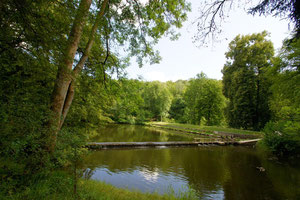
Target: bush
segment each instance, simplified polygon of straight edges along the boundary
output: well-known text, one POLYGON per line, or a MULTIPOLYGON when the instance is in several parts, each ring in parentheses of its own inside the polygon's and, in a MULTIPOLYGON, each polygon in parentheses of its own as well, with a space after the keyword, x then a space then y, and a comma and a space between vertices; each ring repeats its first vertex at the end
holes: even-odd
POLYGON ((281 155, 294 154, 299 153, 300 147, 300 137, 299 126, 297 123, 289 121, 280 121, 278 122, 271 122, 267 123, 264 129, 264 138, 263 142, 274 154, 281 155))

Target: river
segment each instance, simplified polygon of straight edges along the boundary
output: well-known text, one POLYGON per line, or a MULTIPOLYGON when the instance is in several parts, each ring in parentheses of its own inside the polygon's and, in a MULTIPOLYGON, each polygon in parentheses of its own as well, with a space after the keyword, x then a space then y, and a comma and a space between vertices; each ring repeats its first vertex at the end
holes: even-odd
MULTIPOLYGON (((84 178, 104 181, 118 187, 140 190, 144 192, 157 192, 162 194, 173 189, 175 193, 189 189, 194 191, 200 199, 241 199, 245 200, 264 199, 300 199, 300 163, 298 158, 292 161, 280 161, 273 157, 267 156, 264 152, 259 151, 252 147, 246 147, 228 146, 224 147, 218 146, 203 146, 201 147, 171 148, 116 149, 94 151, 87 156, 82 167, 84 178)), ((147 127, 139 126, 114 125, 99 129, 99 135, 94 138, 101 142, 110 141, 166 141, 191 140, 191 136, 185 137, 178 133, 167 133, 147 127), (127 132, 124 130, 132 130, 127 132)))

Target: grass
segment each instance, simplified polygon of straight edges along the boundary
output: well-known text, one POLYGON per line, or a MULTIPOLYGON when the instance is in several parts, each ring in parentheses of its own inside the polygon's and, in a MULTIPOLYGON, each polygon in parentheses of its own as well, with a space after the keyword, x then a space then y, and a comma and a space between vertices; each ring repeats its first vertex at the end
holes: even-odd
POLYGON ((85 192, 86 197, 90 197, 85 199, 87 199, 116 200, 165 200, 192 199, 196 199, 196 195, 192 192, 188 192, 182 193, 178 196, 176 197, 174 193, 167 194, 163 195, 160 195, 156 193, 143 193, 139 191, 132 191, 130 190, 117 188, 111 185, 102 182, 90 180, 82 180, 81 179, 80 184, 83 190, 87 192, 86 194, 85 192))
POLYGON ((258 135, 262 135, 262 133, 261 132, 245 130, 241 129, 237 129, 224 127, 214 126, 203 126, 187 124, 174 123, 162 122, 151 122, 150 125, 156 125, 161 126, 167 128, 173 128, 179 130, 189 130, 199 132, 204 132, 210 134, 214 132, 214 131, 221 132, 231 133, 238 134, 245 134, 258 135))
POLYGON ((0 199, 11 200, 80 200, 188 200, 192 200, 197 199, 195 193, 191 190, 183 192, 176 196, 173 192, 163 195, 155 193, 143 193, 140 191, 134 191, 126 189, 118 188, 103 182, 83 179, 79 179, 77 183, 77 192, 74 196, 74 184, 72 176, 62 171, 57 171, 45 176, 39 176, 39 178, 35 178, 30 181, 27 186, 21 189, 16 185, 12 190, 8 191, 1 190, 1 187, 3 190, 3 184, 0 183, 0 195, 0 199))

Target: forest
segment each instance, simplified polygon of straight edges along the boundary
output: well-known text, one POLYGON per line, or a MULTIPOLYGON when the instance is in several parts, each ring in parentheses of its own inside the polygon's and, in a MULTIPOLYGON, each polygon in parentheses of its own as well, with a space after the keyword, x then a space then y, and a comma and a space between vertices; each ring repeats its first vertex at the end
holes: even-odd
MULTIPOLYGON (((201 71, 189 80, 182 80, 162 82, 140 79, 129 79, 126 74, 126 67, 130 65, 130 59, 134 57, 141 67, 145 62, 158 63, 161 58, 154 47, 160 38, 167 35, 172 39, 177 39, 176 28, 180 28, 191 8, 190 4, 184 0, 174 0, 150 1, 145 4, 137 0, 130 1, 112 0, 93 1, 89 0, 71 1, 44 0, 40 1, 22 0, 5 0, 0 2, 0 138, 0 199, 59 199, 63 196, 54 196, 42 197, 38 195, 63 194, 64 189, 72 195, 76 190, 73 177, 60 171, 66 168, 71 168, 88 150, 83 147, 99 126, 111 123, 134 124, 145 124, 152 121, 172 122, 202 126, 216 126, 263 132, 263 144, 273 155, 286 156, 300 154, 300 61, 299 12, 297 1, 285 1, 285 5, 277 6, 276 1, 266 1, 251 10, 252 13, 286 13, 291 22, 295 24, 293 34, 283 42, 281 50, 276 53, 267 31, 246 35, 238 35, 230 42, 222 72, 223 76, 222 80, 211 79, 201 71), (273 6, 274 10, 267 10, 265 6, 273 6), (63 184, 58 186, 57 180, 63 184)), ((77 199, 95 199, 88 196, 90 188, 85 188, 84 192, 73 198, 77 199)))
POLYGON ((285 41, 279 53, 275 55, 272 42, 267 39, 268 33, 264 32, 250 35, 239 35, 229 44, 229 50, 226 54, 227 60, 222 70, 223 80, 210 79, 202 72, 198 74, 193 79, 162 82, 157 81, 147 82, 147 81, 122 78, 117 80, 111 79, 106 83, 96 82, 93 76, 86 75, 84 81, 80 79, 78 84, 82 84, 76 92, 78 96, 74 99, 74 104, 66 121, 67 126, 74 127, 80 124, 81 127, 88 124, 92 127, 102 123, 114 122, 118 123, 141 124, 151 121, 161 121, 213 126, 226 126, 240 129, 260 131, 265 131, 265 142, 274 152, 281 153, 292 151, 298 146, 299 134, 299 52, 299 40, 295 39, 285 41))

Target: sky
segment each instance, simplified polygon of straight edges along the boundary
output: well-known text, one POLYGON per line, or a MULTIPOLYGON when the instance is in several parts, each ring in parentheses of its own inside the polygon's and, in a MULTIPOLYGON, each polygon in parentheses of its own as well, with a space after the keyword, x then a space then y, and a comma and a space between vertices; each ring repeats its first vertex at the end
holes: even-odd
POLYGON ((187 80, 196 76, 196 74, 203 72, 210 78, 221 80, 222 79, 222 75, 221 71, 226 61, 225 54, 228 50, 228 45, 238 34, 245 35, 255 33, 259 33, 265 30, 269 32, 271 37, 267 38, 273 42, 275 50, 277 50, 282 46, 282 41, 290 35, 289 24, 288 20, 284 20, 270 16, 266 17, 262 16, 254 16, 247 14, 245 10, 241 8, 236 8, 229 13, 229 17, 222 26, 223 32, 220 36, 221 40, 213 43, 209 43, 208 47, 196 47, 200 45, 194 44, 192 38, 195 34, 194 28, 196 27, 191 24, 199 15, 199 0, 189 0, 192 4, 192 11, 188 15, 188 20, 178 32, 180 32, 181 36, 178 40, 172 41, 166 37, 161 39, 154 49, 159 50, 162 61, 158 64, 151 65, 147 63, 140 69, 134 59, 131 60, 131 64, 127 69, 128 78, 136 79, 141 75, 145 81, 151 81, 156 80, 164 82, 169 80, 174 81, 181 79, 183 80, 187 80))

